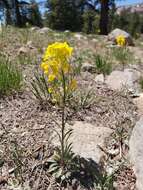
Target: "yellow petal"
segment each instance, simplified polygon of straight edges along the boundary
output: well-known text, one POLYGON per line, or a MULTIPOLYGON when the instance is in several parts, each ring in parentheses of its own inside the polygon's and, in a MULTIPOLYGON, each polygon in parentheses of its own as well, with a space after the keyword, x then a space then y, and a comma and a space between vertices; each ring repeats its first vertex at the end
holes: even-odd
POLYGON ((56 76, 52 74, 51 73, 48 77, 48 81, 51 82, 55 80, 56 76))

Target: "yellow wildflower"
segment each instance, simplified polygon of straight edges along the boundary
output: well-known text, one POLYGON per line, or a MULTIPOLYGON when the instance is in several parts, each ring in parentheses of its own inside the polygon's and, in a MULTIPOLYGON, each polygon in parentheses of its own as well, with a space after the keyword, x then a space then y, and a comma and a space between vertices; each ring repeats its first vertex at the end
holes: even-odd
POLYGON ((61 71, 65 73, 65 74, 69 72, 70 70, 70 63, 69 65, 68 60, 72 54, 73 48, 69 46, 66 42, 63 43, 59 42, 55 42, 55 43, 48 46, 44 55, 42 65, 41 63, 41 68, 43 69, 45 73, 50 74, 51 74, 52 71, 52 75, 53 74, 57 76, 61 71))
POLYGON ((51 82, 55 80, 56 76, 54 74, 50 74, 48 77, 48 82, 51 82))
POLYGON ((124 36, 123 35, 119 35, 116 39, 116 41, 117 45, 124 46, 126 45, 126 40, 124 36))
POLYGON ((44 74, 47 75, 49 74, 48 70, 44 70, 44 74))
POLYGON ((77 87, 77 81, 74 79, 72 79, 72 80, 69 87, 70 87, 71 90, 75 90, 77 87))
POLYGON ((49 86, 48 91, 50 94, 53 92, 53 89, 50 87, 49 86))
POLYGON ((62 43, 60 42, 56 42, 50 45, 49 45, 45 52, 41 66, 41 67, 43 70, 44 74, 46 74, 48 79, 49 84, 50 82, 50 87, 48 90, 52 97, 52 99, 54 99, 58 102, 60 102, 61 94, 63 94, 64 91, 67 93, 71 92, 70 93, 76 89, 77 85, 76 80, 72 79, 73 73, 72 65, 70 64, 69 60, 72 54, 73 50, 73 48, 69 46, 66 42, 62 43), (65 90, 64 89, 62 88, 65 88, 65 90))
POLYGON ((54 42, 56 43, 49 45, 47 49, 46 50, 43 60, 45 60, 45 61, 49 59, 50 58, 58 58, 62 59, 69 58, 71 56, 73 49, 73 48, 69 46, 66 42, 62 43, 58 42, 54 42))
POLYGON ((45 67, 49 66, 46 64, 48 63, 43 62, 41 65, 41 67, 44 71, 45 69, 45 67))
POLYGON ((66 62, 62 64, 62 69, 65 74, 69 72, 70 70, 70 64, 66 62))

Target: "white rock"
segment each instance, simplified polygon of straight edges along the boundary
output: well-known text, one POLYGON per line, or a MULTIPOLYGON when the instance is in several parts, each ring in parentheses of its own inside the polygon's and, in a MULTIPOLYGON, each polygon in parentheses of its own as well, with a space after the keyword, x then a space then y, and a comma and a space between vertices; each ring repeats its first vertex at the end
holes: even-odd
POLYGON ((124 36, 128 45, 134 45, 131 35, 125 31, 118 28, 116 29, 114 29, 110 34, 109 32, 108 39, 109 40, 113 41, 111 42, 116 42, 116 38, 121 35, 124 36))
POLYGON ((107 77, 106 84, 113 90, 119 90, 119 91, 123 89, 123 88, 127 88, 127 89, 132 91, 136 91, 138 87, 138 80, 139 80, 141 75, 140 72, 132 69, 126 69, 123 71, 114 71, 108 76, 107 77))
POLYGON ((26 45, 28 48, 33 49, 34 49, 33 42, 32 41, 28 41, 26 45))
POLYGON ((30 29, 33 33, 33 31, 37 31, 41 28, 37 27, 31 27, 30 29))
POLYGON ((98 43, 99 41, 99 40, 94 38, 93 37, 92 42, 98 43))
POLYGON ((22 47, 18 50, 18 54, 27 54, 29 50, 29 49, 23 46, 24 47, 22 47))
POLYGON ((104 83, 104 78, 103 74, 100 74, 95 77, 95 82, 100 83, 104 83))
POLYGON ((83 36, 82 35, 77 33, 78 34, 76 34, 73 36, 79 40, 81 40, 83 36))
POLYGON ((44 27, 40 29, 39 32, 41 34, 45 34, 49 32, 50 30, 51 32, 51 29, 47 27, 44 27))
POLYGON ((133 168, 137 179, 136 184, 137 189, 139 190, 143 190, 143 116, 136 124, 136 125, 133 130, 132 133, 129 144, 130 150, 129 152, 130 156, 131 163, 133 164, 133 168))
POLYGON ((63 32, 67 33, 70 33, 70 30, 66 30, 63 32))
POLYGON ((119 153, 119 149, 114 149, 116 150, 112 149, 107 152, 113 156, 117 156, 119 153))
MULTIPOLYGON (((109 128, 102 127, 98 127, 89 123, 86 123, 78 121, 71 127, 73 129, 73 133, 71 137, 71 142, 73 142, 73 152, 77 154, 86 159, 92 159, 97 163, 99 163, 100 160, 103 155, 103 153, 98 146, 99 144, 102 148, 104 145, 105 138, 109 137, 113 131, 109 128)), ((55 140, 53 141, 57 146, 57 138, 55 135, 55 140)))
POLYGON ((73 128, 73 138, 72 136, 73 148, 74 152, 85 158, 91 158, 98 163, 99 163, 100 159, 103 154, 103 152, 99 149, 98 145, 103 146, 104 144, 105 138, 109 137, 112 132, 113 131, 109 128, 102 127, 98 127, 89 123, 77 122, 76 122, 72 128, 73 128))

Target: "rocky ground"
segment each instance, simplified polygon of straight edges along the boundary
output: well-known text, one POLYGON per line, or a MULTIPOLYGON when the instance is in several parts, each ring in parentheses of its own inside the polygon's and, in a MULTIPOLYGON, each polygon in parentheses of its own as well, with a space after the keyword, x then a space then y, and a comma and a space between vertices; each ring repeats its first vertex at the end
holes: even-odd
POLYGON ((55 41, 68 41, 74 48, 74 54, 72 62, 76 65, 79 65, 78 86, 81 93, 77 95, 77 101, 67 108, 66 113, 68 120, 68 124, 73 130, 73 134, 71 139, 73 143, 73 151, 82 158, 82 163, 86 172, 82 176, 82 180, 76 180, 67 189, 106 189, 110 190, 114 189, 121 190, 136 190, 136 185, 139 190, 143 190, 142 181, 143 176, 142 165, 142 124, 142 120, 136 124, 137 121, 141 118, 143 113, 142 90, 140 83, 142 76, 142 72, 143 62, 142 58, 143 54, 143 46, 141 43, 142 38, 134 41, 135 46, 128 47, 130 53, 124 71, 119 61, 114 56, 112 47, 116 48, 116 45, 112 45, 112 41, 105 36, 91 35, 86 35, 79 33, 72 33, 68 31, 62 32, 53 31, 48 28, 37 29, 39 28, 22 29, 6 28, 0 35, 0 53, 10 58, 12 63, 17 62, 24 78, 22 88, 20 92, 8 97, 4 97, 0 99, 0 167, 1 171, 0 178, 0 189, 5 190, 26 190, 63 189, 59 184, 55 182, 51 175, 48 173, 46 163, 51 156, 57 144, 57 138, 54 133, 53 130, 61 120, 61 110, 55 106, 48 104, 39 102, 32 93, 31 83, 34 78, 34 73, 38 71, 42 56, 47 45, 55 41), (103 74, 96 72, 95 57, 97 53, 107 58, 112 64, 112 72, 104 78, 103 74), (94 181, 90 175, 95 168, 99 168, 98 178, 98 186, 93 186, 94 181), (110 176, 113 176, 113 188, 107 184, 110 176), (17 167, 20 163, 20 170, 17 174, 17 167), (87 96, 88 93, 88 97, 83 102, 83 97, 87 96), (18 182, 19 177, 23 183, 18 182))

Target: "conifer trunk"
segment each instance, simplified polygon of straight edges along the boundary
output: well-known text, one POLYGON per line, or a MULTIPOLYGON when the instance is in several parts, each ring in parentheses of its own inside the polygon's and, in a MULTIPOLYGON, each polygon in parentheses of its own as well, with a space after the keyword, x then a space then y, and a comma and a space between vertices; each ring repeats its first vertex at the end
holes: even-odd
POLYGON ((109 0, 100 0, 101 6, 100 21, 100 33, 104 35, 107 35, 108 33, 108 20, 109 6, 109 0))

